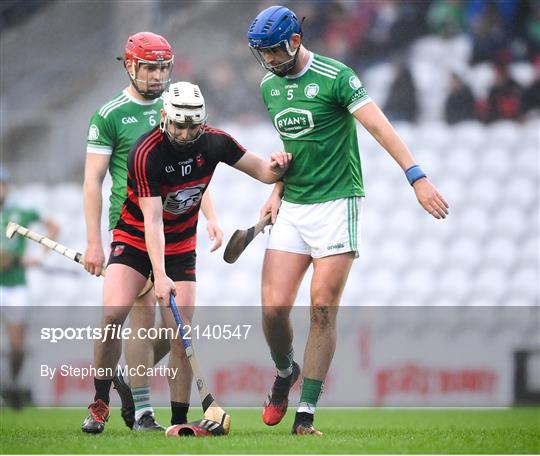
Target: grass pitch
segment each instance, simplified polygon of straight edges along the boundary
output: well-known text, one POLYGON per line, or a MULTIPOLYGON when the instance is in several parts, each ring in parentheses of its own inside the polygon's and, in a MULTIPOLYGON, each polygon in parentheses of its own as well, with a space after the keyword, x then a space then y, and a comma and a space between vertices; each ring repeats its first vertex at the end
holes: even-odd
MULTIPOLYGON (((35 454, 41 453, 58 454, 196 454, 200 453, 209 454, 345 454, 376 453, 481 454, 540 454, 540 408, 478 410, 446 409, 318 409, 315 426, 325 434, 319 438, 307 436, 301 437, 289 435, 295 409, 290 410, 282 423, 272 428, 264 426, 260 417, 261 409, 229 409, 232 417, 231 435, 218 438, 167 438, 161 434, 138 434, 127 429, 121 420, 118 409, 113 409, 104 433, 100 435, 86 435, 79 430, 87 410, 80 408, 59 409, 29 408, 19 412, 3 408, 0 412, 0 453, 35 454)), ((156 411, 158 422, 167 424, 170 417, 168 409, 163 408, 156 411)), ((189 419, 199 419, 202 412, 192 409, 189 419)))

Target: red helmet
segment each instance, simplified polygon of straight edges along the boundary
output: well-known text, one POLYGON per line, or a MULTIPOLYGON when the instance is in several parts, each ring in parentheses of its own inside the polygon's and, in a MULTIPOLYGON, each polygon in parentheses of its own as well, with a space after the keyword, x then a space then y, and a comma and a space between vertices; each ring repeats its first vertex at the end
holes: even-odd
POLYGON ((129 37, 126 44, 124 57, 126 69, 133 85, 142 96, 149 99, 154 99, 160 96, 169 85, 173 62, 174 58, 171 46, 165 38, 159 35, 149 32, 140 32, 129 37), (151 65, 153 70, 159 70, 159 77, 155 80, 150 79, 147 71, 146 78, 139 79, 139 72, 141 64, 151 65))
POLYGON ((159 61, 173 60, 173 55, 171 46, 165 38, 151 32, 140 32, 129 37, 125 49, 125 55, 124 57, 126 61, 132 60, 159 61))

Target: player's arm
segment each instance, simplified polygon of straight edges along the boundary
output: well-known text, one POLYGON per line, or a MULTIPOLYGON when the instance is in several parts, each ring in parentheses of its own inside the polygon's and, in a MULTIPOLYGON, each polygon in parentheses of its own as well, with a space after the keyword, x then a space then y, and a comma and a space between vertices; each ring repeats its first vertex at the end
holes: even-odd
POLYGON ((85 261, 84 266, 87 271, 94 275, 99 276, 105 259, 103 250, 101 234, 102 194, 102 184, 108 168, 111 155, 103 154, 86 153, 86 158, 84 176, 83 195, 87 241, 86 250, 84 256, 85 261))
MULTIPOLYGON (((415 159, 410 151, 381 110, 374 102, 369 102, 352 113, 356 118, 394 159, 404 171, 410 170, 416 163, 415 159)), ((425 176, 415 180, 412 185, 416 194, 417 199, 425 210, 438 219, 445 218, 448 213, 448 204, 444 198, 425 176)))
POLYGON ((204 193, 202 198, 201 205, 201 209, 204 215, 207 220, 207 230, 210 238, 214 243, 210 251, 213 252, 219 248, 222 244, 223 238, 223 232, 220 226, 217 214, 209 187, 208 187, 204 193))
POLYGON ((271 221, 273 225, 276 220, 279 209, 281 205, 283 192, 284 192, 284 185, 283 181, 278 181, 274 186, 273 190, 271 194, 263 206, 260 211, 260 219, 264 218, 265 214, 271 213, 272 215, 271 221))
POLYGON ((243 155, 233 166, 237 169, 245 173, 262 182, 270 184, 277 182, 284 175, 288 168, 292 157, 290 153, 280 152, 272 154, 270 161, 266 161, 250 151, 246 151, 243 155))
POLYGON ((144 217, 145 242, 151 262, 154 279, 154 286, 156 297, 166 305, 168 304, 170 294, 176 295, 176 291, 174 283, 166 274, 165 267, 165 240, 161 197, 139 197, 139 204, 144 217))

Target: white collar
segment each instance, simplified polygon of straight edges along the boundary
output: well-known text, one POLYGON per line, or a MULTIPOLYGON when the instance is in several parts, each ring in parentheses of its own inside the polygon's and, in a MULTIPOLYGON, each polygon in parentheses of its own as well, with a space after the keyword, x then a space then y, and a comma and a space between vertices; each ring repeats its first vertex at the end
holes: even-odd
POLYGON ((285 77, 288 79, 295 79, 299 78, 305 74, 309 69, 311 66, 314 56, 313 52, 309 51, 308 50, 309 56, 308 61, 301 71, 293 75, 286 75, 285 77))

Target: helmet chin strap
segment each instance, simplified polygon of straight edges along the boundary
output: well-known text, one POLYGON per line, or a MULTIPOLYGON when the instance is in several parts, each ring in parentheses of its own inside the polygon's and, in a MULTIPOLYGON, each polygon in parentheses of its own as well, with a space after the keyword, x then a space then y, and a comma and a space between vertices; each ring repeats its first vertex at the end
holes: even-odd
POLYGON ((196 136, 192 139, 180 142, 174 138, 168 130, 167 125, 169 118, 166 114, 164 119, 160 121, 159 127, 161 132, 165 134, 169 142, 176 150, 181 151, 186 147, 192 146, 196 142, 199 140, 204 133, 206 125, 206 119, 201 124, 198 132, 196 136))
POLYGON ((301 46, 298 46, 291 59, 279 65, 270 69, 269 70, 277 76, 282 77, 287 76, 295 66, 298 58, 299 51, 301 46), (285 67, 282 69, 278 70, 276 67, 285 67))

